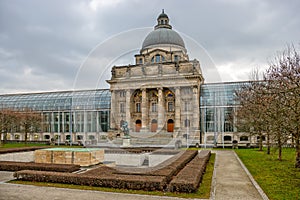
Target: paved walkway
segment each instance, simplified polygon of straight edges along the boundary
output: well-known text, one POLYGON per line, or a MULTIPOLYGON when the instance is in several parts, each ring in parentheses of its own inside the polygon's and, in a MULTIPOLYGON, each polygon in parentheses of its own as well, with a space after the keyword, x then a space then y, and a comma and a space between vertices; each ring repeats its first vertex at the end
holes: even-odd
MULTIPOLYGON (((247 169, 244 169, 234 151, 215 151, 217 156, 215 166, 211 199, 222 200, 236 200, 240 199, 247 200, 254 200, 267 199, 267 198, 253 179, 251 182, 251 175, 247 173, 247 169)), ((4 183, 7 181, 13 179, 12 172, 0 172, 0 200, 20 200, 18 199, 27 200, 32 200, 36 199, 47 200, 57 200, 61 199, 66 200, 70 199, 73 200, 93 199, 102 200, 120 199, 125 200, 154 200, 161 199, 178 200, 182 198, 166 197, 162 197, 146 195, 127 194, 93 191, 59 188, 47 187, 43 187, 27 185, 12 184, 4 183)))
POLYGON ((210 199, 223 200, 239 200, 237 199, 246 200, 253 200, 268 199, 254 180, 250 174, 251 173, 247 174, 248 171, 236 155, 234 151, 216 151, 216 163, 215 165, 213 185, 214 185, 212 194, 210 199), (259 193, 261 190, 262 194, 259 193))

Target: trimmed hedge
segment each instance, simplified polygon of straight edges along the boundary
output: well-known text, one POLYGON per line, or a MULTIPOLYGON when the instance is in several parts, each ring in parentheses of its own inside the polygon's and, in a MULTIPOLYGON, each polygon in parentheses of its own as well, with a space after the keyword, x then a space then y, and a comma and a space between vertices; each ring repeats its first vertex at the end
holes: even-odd
POLYGON ((189 193, 197 191, 197 190, 205 172, 206 166, 209 160, 211 153, 210 151, 201 151, 199 155, 197 156, 190 162, 178 173, 176 177, 173 178, 169 185, 169 191, 174 192, 185 192, 189 193))
POLYGON ((89 170, 83 173, 79 174, 68 173, 39 171, 26 170, 15 172, 14 176, 22 180, 29 181, 62 183, 67 184, 84 185, 115 188, 151 191, 159 190, 157 191, 188 192, 193 192, 197 190, 202 179, 203 174, 210 156, 210 151, 202 151, 199 155, 197 150, 188 150, 190 151, 181 152, 177 155, 155 167, 146 170, 141 168, 134 168, 128 172, 122 171, 122 168, 112 168, 105 166, 101 166, 97 168, 89 170))
POLYGON ((115 188, 126 189, 140 190, 153 191, 158 190, 163 191, 166 187, 166 178, 162 176, 150 176, 128 175, 104 175, 100 177, 94 176, 82 175, 69 173, 53 172, 46 172, 38 171, 25 170, 19 171, 14 173, 14 177, 18 179, 27 181, 46 182, 61 183, 65 184, 84 185, 115 188))
POLYGON ((48 164, 42 163, 26 162, 22 162, 4 161, 0 161, 0 171, 13 171, 28 170, 47 171, 66 172, 72 173, 71 172, 77 171, 80 169, 80 165, 66 164, 48 164))
POLYGON ((13 153, 19 152, 32 151, 40 149, 49 148, 47 147, 38 146, 34 146, 32 147, 27 147, 11 148, 6 148, 0 149, 0 154, 13 153))
MULTIPOLYGON (((190 162, 198 153, 198 151, 196 150, 189 150, 187 151, 186 151, 178 158, 177 159, 166 166, 148 173, 148 174, 153 175, 164 176, 167 178, 167 182, 170 182, 173 176, 176 176, 178 172, 184 168, 186 164, 190 162)), ((157 167, 163 166, 166 164, 163 162, 157 167)))

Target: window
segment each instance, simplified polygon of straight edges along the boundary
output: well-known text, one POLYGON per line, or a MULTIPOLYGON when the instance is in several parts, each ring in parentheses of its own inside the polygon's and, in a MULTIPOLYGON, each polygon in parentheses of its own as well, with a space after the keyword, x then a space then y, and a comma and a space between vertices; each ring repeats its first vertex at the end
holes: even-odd
POLYGON ((174 106, 173 102, 168 102, 168 112, 173 112, 174 110, 174 106))
POLYGON ((141 58, 139 58, 139 64, 143 64, 143 59, 141 58))
POLYGON ((120 91, 120 97, 125 97, 126 96, 126 92, 124 91, 120 91))
POLYGON ((121 113, 125 113, 125 107, 124 103, 120 103, 120 111, 121 113))
POLYGON ((136 103, 136 112, 140 113, 141 111, 141 104, 140 103, 136 103))
POLYGON ((179 60, 179 56, 177 54, 176 56, 175 54, 174 59, 175 62, 179 60))
POLYGON ((190 121, 191 120, 187 119, 185 121, 185 125, 184 123, 185 127, 190 127, 190 121))
POLYGON ((156 54, 153 58, 152 56, 151 63, 155 63, 153 62, 158 63, 166 61, 165 60, 164 56, 162 56, 158 54, 156 54))
POLYGON ((160 62, 160 55, 158 53, 155 57, 155 62, 158 63, 160 62))
POLYGON ((248 136, 241 136, 240 139, 240 141, 248 141, 248 139, 249 141, 248 136))
POLYGON ((231 136, 224 136, 224 141, 231 141, 232 140, 231 136))
POLYGON ((157 112, 157 104, 158 103, 154 102, 152 104, 152 112, 157 112))
POLYGON ((184 111, 190 111, 190 102, 186 102, 188 101, 184 102, 184 111))

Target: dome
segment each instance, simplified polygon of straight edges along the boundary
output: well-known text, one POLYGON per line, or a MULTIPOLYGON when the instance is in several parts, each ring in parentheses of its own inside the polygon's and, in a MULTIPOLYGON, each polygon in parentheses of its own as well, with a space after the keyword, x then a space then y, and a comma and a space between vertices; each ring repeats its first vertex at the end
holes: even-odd
POLYGON ((159 28, 155 30, 154 30, 147 35, 142 45, 142 49, 144 49, 154 45, 176 45, 185 48, 185 45, 183 40, 179 34, 175 31, 171 29, 167 28, 159 28))
POLYGON ((148 48, 150 48, 154 46, 161 45, 165 46, 166 45, 173 45, 181 47, 185 49, 185 45, 183 40, 179 34, 176 31, 172 30, 172 26, 169 24, 169 20, 168 15, 164 13, 163 9, 162 12, 157 19, 157 24, 154 28, 154 30, 147 35, 142 45, 142 50, 148 48))

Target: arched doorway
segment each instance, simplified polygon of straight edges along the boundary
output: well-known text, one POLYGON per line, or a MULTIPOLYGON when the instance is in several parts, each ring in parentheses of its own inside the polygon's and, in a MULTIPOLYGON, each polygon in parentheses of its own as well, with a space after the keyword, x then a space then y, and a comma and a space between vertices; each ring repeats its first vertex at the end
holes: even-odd
POLYGON ((167 122, 167 132, 174 132, 174 121, 171 119, 170 118, 167 122))
POLYGON ((141 120, 136 120, 136 124, 135 129, 136 132, 140 132, 140 131, 142 124, 141 120))
POLYGON ((157 120, 155 119, 154 118, 151 122, 151 132, 156 132, 157 130, 157 120))

